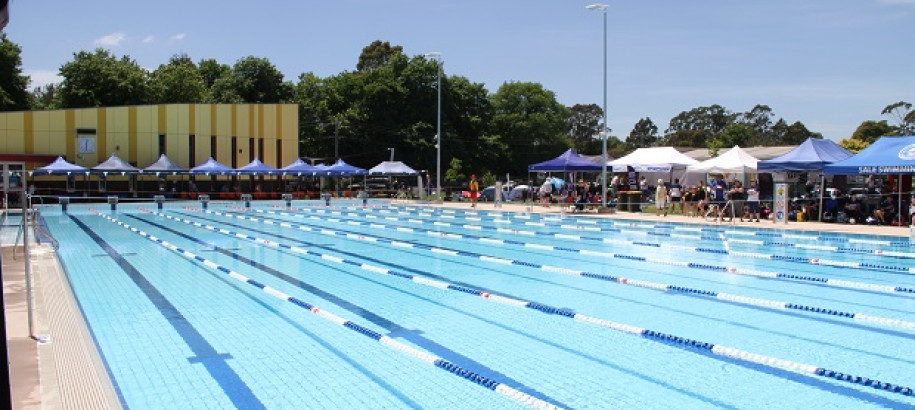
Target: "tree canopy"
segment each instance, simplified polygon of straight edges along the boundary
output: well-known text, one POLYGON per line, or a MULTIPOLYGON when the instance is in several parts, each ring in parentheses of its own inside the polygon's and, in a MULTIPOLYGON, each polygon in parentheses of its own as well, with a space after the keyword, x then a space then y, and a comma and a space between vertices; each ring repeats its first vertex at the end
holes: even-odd
POLYGON ((12 111, 25 110, 29 109, 31 101, 31 96, 27 89, 30 79, 29 77, 22 74, 21 48, 16 44, 12 42, 8 39, 6 34, 0 35, 0 111, 12 111))

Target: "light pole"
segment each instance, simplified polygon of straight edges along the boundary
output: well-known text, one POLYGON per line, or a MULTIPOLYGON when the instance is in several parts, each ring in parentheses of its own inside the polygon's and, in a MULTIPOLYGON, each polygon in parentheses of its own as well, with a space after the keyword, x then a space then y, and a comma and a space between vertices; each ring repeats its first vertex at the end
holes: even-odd
POLYGON ((393 162, 394 160, 394 154, 395 148, 387 148, 390 152, 390 161, 393 162))
POLYGON ((437 150, 436 171, 436 198, 440 201, 442 200, 441 189, 441 147, 442 143, 441 120, 441 95, 442 89, 441 78, 443 62, 442 55, 440 52, 430 52, 425 54, 426 57, 429 57, 437 61, 437 105, 436 146, 437 150))
POLYGON ((602 180, 601 185, 602 189, 601 198, 601 207, 606 209, 608 188, 607 183, 607 139, 609 136, 609 130, 607 126, 607 11, 608 5, 601 3, 596 3, 586 6, 587 10, 600 11, 603 15, 603 118, 603 124, 600 133, 602 141, 602 180))

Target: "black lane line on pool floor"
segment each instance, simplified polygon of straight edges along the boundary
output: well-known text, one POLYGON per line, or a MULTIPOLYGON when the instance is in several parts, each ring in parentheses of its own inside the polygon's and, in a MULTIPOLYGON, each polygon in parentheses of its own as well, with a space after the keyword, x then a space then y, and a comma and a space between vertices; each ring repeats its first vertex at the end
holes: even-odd
MULTIPOLYGON (((915 364, 915 361, 909 361, 879 353, 836 344, 828 341, 814 340, 796 335, 777 331, 773 329, 765 329, 753 326, 749 324, 720 319, 675 309, 666 306, 647 303, 631 299, 617 297, 602 293, 595 293, 599 295, 626 301, 631 303, 645 305, 686 315, 724 323, 739 327, 812 343, 819 344, 850 351, 865 355, 911 364, 915 364)), ((196 219, 233 227, 289 240, 298 243, 305 244, 309 243, 297 239, 274 233, 258 230, 254 228, 215 220, 196 215, 196 219)), ((912 334, 896 333, 892 330, 867 327, 846 322, 835 322, 835 324, 856 327, 866 331, 887 331, 890 335, 911 338, 912 334)), ((779 310, 771 310, 775 313, 789 315, 799 315, 803 319, 811 319, 829 324, 832 319, 804 316, 798 312, 779 310)), ((754 307, 761 310, 767 310, 767 308, 755 306, 737 304, 732 302, 720 301, 729 304, 745 307, 754 307)), ((591 291, 580 289, 557 283, 547 282, 559 286, 592 293, 591 291)), ((366 243, 370 245, 383 246, 378 243, 366 243)), ((389 263, 383 263, 388 266, 400 266, 389 263)), ((526 299, 524 298, 512 297, 516 299, 526 299)), ((182 212, 173 212, 180 214, 182 212)))
MULTIPOLYGON (((470 370, 492 375, 506 382, 510 382, 516 389, 560 407, 569 408, 569 407, 506 375, 420 335, 418 331, 409 329, 393 322, 367 309, 361 307, 341 297, 323 290, 306 282, 291 276, 264 264, 214 245, 210 243, 144 218, 127 214, 131 218, 148 224, 201 245, 208 246, 216 252, 228 256, 326 300, 389 331, 389 337, 400 337, 428 350, 443 358, 470 370)), ((334 267, 322 264, 327 268, 338 270, 334 267)))
MULTIPOLYGON (((777 310, 778 313, 785 314, 796 313, 791 310, 797 310, 797 317, 828 323, 836 324, 841 326, 871 331, 881 332, 900 337, 911 338, 909 334, 876 327, 865 326, 860 324, 840 321, 833 321, 830 319, 811 316, 799 313, 805 311, 800 309, 788 309, 784 310, 777 310)), ((453 249, 447 249, 456 252, 461 256, 467 256, 479 259, 480 254, 468 251, 461 251, 453 249)), ((742 306, 759 310, 769 310, 770 308, 762 307, 758 305, 733 303, 737 306, 742 306)), ((413 241, 405 240, 397 240, 397 241, 410 244, 422 248, 426 248, 430 245, 419 244, 413 241)), ((717 298, 708 298, 704 296, 694 295, 688 293, 676 292, 680 294, 688 295, 703 299, 719 301, 725 301, 717 298)), ((269 220, 281 222, 288 222, 283 219, 260 216, 255 219, 264 220, 269 220)), ((349 234, 364 235, 369 235, 356 232, 343 230, 338 228, 332 228, 336 231, 349 234)), ((388 237, 374 236, 389 242, 396 241, 388 237)), ((224 217, 231 218, 235 218, 235 214, 224 213, 224 217)), ((299 224, 318 229, 317 225, 299 224)), ((254 230, 253 228, 243 227, 256 232, 266 233, 266 232, 254 230)), ((330 228, 320 227, 320 229, 332 229, 330 228)), ((227 224, 231 226, 237 226, 239 225, 227 224)), ((244 218, 250 218, 246 214, 244 218)), ((208 220, 205 217, 200 219, 208 220)))
POLYGON ((236 372, 226 361, 231 355, 218 353, 172 303, 129 262, 124 257, 88 226, 73 215, 69 217, 100 246, 116 263, 143 293, 194 353, 194 357, 187 359, 192 363, 201 363, 236 408, 265 409, 265 407, 236 372))

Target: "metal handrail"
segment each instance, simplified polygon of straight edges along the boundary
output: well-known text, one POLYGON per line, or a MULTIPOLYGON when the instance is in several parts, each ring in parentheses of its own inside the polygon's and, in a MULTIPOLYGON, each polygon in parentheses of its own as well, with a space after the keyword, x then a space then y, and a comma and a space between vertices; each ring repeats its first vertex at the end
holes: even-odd
POLYGON ((37 223, 38 216, 37 211, 34 211, 34 215, 32 219, 32 225, 33 231, 39 232, 50 240, 55 251, 59 251, 59 242, 41 225, 37 223))

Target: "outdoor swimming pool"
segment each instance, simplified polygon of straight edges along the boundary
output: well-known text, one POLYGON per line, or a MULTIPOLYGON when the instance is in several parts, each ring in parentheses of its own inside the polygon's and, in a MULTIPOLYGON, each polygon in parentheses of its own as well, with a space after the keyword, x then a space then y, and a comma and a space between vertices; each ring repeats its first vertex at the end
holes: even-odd
POLYGON ((131 408, 506 408, 529 406, 577 408, 696 408, 711 407, 822 408, 915 407, 915 274, 915 244, 906 238, 873 237, 567 217, 434 209, 377 204, 365 210, 352 201, 327 209, 322 204, 296 201, 292 210, 263 201, 247 211, 237 203, 211 203, 205 211, 198 203, 167 204, 162 212, 152 205, 72 206, 68 215, 51 206, 42 208, 42 218, 60 245, 59 256, 123 404, 131 408))

